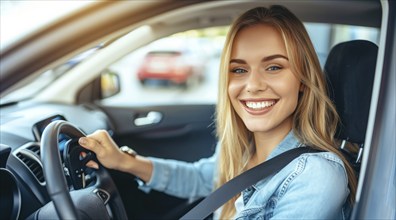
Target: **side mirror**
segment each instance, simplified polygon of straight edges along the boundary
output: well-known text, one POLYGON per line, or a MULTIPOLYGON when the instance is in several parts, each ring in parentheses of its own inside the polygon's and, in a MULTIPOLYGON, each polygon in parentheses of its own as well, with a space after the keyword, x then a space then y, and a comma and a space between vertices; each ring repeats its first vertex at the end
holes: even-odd
POLYGON ((101 91, 101 97, 102 99, 110 97, 120 92, 120 79, 118 74, 113 71, 107 69, 102 72, 100 77, 101 91))
POLYGON ((108 69, 105 69, 100 75, 91 82, 81 89, 77 95, 76 100, 78 104, 95 102, 95 101, 111 97, 120 92, 120 80, 119 75, 115 72, 108 69))

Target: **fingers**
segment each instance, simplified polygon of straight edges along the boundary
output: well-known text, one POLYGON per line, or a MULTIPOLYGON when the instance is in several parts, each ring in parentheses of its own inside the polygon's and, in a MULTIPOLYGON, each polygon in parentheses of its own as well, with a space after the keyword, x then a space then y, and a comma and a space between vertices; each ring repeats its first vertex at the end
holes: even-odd
MULTIPOLYGON (((90 160, 91 161, 88 161, 85 165, 88 167, 96 169, 99 169, 99 165, 94 161, 90 160)), ((80 155, 80 160, 81 160, 87 156, 87 153, 85 152, 81 152, 80 155)))
MULTIPOLYGON (((85 137, 81 137, 79 140, 79 144, 83 147, 94 152, 97 158, 101 164, 107 168, 117 168, 119 162, 119 158, 124 154, 121 152, 116 144, 109 134, 104 130, 99 130, 85 137)), ((98 167, 96 163, 92 161, 92 162, 87 163, 87 166, 93 166, 93 168, 98 167)))
POLYGON ((94 161, 90 161, 86 163, 86 166, 91 168, 98 169, 99 169, 99 165, 95 162, 94 161))
POLYGON ((115 144, 114 142, 106 130, 98 130, 86 137, 91 138, 97 141, 99 144, 104 145, 115 144))
POLYGON ((88 137, 81 137, 79 140, 79 144, 84 147, 96 153, 98 153, 97 150, 101 148, 98 147, 101 145, 105 145, 102 147, 105 147, 109 141, 110 137, 107 132, 108 131, 102 130, 97 130, 99 131, 95 131, 93 134, 86 136, 88 137))
POLYGON ((99 144, 93 139, 92 139, 85 137, 81 137, 78 142, 81 146, 96 153, 96 149, 97 151, 98 149, 96 146, 99 144))

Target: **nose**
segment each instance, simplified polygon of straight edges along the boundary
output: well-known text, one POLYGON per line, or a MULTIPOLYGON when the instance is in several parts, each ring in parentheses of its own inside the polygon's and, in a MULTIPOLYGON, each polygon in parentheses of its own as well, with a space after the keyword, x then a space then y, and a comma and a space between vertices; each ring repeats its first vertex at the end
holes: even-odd
POLYGON ((247 92, 254 93, 262 91, 265 91, 267 88, 267 84, 264 78, 260 73, 256 71, 252 71, 247 78, 246 84, 246 88, 247 92))

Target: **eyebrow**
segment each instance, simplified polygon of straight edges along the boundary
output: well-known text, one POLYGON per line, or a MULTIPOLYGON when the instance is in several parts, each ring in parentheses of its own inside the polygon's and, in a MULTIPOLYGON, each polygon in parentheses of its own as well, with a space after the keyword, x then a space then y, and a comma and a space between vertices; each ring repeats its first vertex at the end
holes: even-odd
MULTIPOLYGON (((276 54, 274 55, 268 56, 263 58, 261 61, 261 62, 265 62, 275 59, 280 58, 284 59, 288 61, 288 58, 285 56, 280 54, 276 54)), ((246 61, 242 59, 232 59, 231 58, 230 63, 233 63, 246 64, 246 61)))

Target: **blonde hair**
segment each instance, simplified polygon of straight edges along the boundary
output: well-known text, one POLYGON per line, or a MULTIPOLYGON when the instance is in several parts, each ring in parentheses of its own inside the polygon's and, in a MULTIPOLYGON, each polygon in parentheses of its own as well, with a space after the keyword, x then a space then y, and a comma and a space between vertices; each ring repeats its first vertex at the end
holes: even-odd
MULTIPOLYGON (((276 5, 269 8, 260 7, 252 9, 244 13, 232 24, 227 36, 221 59, 218 101, 216 112, 217 133, 221 146, 219 166, 219 187, 245 170, 248 162, 254 150, 251 143, 253 135, 246 127, 233 108, 227 92, 228 82, 229 63, 233 41, 238 31, 246 27, 261 24, 270 25, 278 30, 282 35, 291 67, 293 72, 301 82, 303 86, 303 90, 300 95, 298 104, 293 117, 293 132, 300 142, 310 147, 335 153, 342 159, 346 167, 350 191, 350 200, 354 199, 356 188, 356 180, 353 168, 338 150, 334 137, 338 121, 338 115, 334 106, 328 97, 323 73, 313 46, 302 22, 285 7, 276 5)), ((221 218, 231 218, 235 213, 234 203, 237 195, 223 206, 221 218)))

